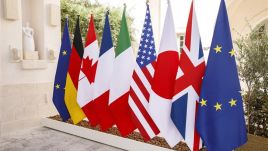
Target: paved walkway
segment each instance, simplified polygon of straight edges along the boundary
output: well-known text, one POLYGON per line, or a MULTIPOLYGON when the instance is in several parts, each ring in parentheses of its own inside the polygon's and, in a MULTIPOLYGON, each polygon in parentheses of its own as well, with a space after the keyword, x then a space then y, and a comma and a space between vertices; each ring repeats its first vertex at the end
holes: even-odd
POLYGON ((41 128, 37 128, 20 132, 6 136, 1 137, 0 140, 0 151, 123 151, 120 149, 116 148, 102 144, 92 141, 71 135, 50 129, 49 128, 39 127, 41 128))

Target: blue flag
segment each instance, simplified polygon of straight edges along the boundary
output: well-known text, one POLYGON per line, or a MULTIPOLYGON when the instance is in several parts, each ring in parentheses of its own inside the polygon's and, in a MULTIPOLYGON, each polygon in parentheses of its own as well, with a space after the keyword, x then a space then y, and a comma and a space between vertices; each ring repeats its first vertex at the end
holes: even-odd
POLYGON ((241 90, 237 70, 235 58, 235 52, 233 48, 227 13, 224 0, 221 1, 215 27, 208 60, 207 66, 203 80, 197 115, 197 123, 196 127, 208 151, 230 151, 246 143, 247 138, 242 99, 240 92, 241 90))
POLYGON ((68 29, 68 19, 66 19, 66 20, 63 33, 62 40, 61 48, 60 49, 58 63, 55 78, 54 85, 53 98, 53 102, 60 115, 64 121, 68 120, 70 117, 69 113, 65 104, 64 97, 65 93, 65 89, 66 79, 69 63, 69 61, 71 50, 71 46, 70 37, 68 29))

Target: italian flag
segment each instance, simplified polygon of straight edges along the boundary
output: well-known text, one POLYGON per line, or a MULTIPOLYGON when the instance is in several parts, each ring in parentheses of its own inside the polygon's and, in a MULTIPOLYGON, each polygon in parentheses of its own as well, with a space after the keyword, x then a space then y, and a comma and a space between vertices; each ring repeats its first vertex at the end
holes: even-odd
POLYGON ((125 11, 126 8, 124 8, 121 24, 120 33, 119 31, 118 43, 115 51, 115 55, 114 68, 111 81, 110 88, 109 107, 115 122, 115 123, 119 130, 122 136, 126 136, 132 132, 136 129, 136 127, 132 120, 131 115, 131 110, 128 101, 130 86, 130 85, 135 64, 133 50, 131 47, 131 43, 126 20, 125 11))

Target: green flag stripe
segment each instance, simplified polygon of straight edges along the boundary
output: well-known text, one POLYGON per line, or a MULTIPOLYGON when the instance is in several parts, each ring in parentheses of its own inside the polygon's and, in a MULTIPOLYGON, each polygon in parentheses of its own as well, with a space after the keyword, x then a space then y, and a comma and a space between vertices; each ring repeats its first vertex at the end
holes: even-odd
POLYGON ((124 8, 123 14, 121 22, 120 32, 119 33, 117 46, 115 51, 115 55, 116 57, 121 54, 124 50, 128 49, 131 45, 130 38, 128 30, 127 23, 126 19, 125 14, 126 9, 124 8))

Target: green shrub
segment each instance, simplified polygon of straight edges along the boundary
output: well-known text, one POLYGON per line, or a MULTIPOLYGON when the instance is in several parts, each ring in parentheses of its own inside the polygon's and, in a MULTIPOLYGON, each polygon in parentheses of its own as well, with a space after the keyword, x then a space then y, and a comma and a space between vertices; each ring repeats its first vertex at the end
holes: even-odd
MULTIPOLYGON (((72 35, 73 32, 75 27, 77 16, 78 15, 80 15, 80 24, 81 32, 83 39, 86 37, 90 15, 92 13, 94 16, 95 27, 97 35, 98 40, 99 44, 102 37, 102 32, 104 24, 105 16, 106 13, 109 8, 109 14, 110 12, 109 18, 111 29, 114 46, 116 46, 117 40, 117 39, 119 32, 122 15, 123 9, 123 4, 122 7, 110 7, 108 8, 98 3, 92 4, 87 0, 61 0, 61 26, 63 31, 63 29, 64 24, 65 20, 65 16, 68 15, 69 21, 69 30, 72 35)), ((135 29, 131 27, 133 20, 128 14, 126 14, 129 28, 129 31, 131 36, 131 40, 134 41, 133 32, 134 34, 135 29)))
POLYGON ((268 35, 266 29, 265 31, 265 26, 261 26, 255 30, 254 30, 249 34, 240 38, 240 39, 235 42, 238 47, 238 62, 239 66, 238 66, 240 77, 242 81, 246 86, 243 91, 244 92, 243 96, 245 107, 245 112, 247 120, 248 128, 249 133, 261 136, 268 137, 268 71, 268 35))

